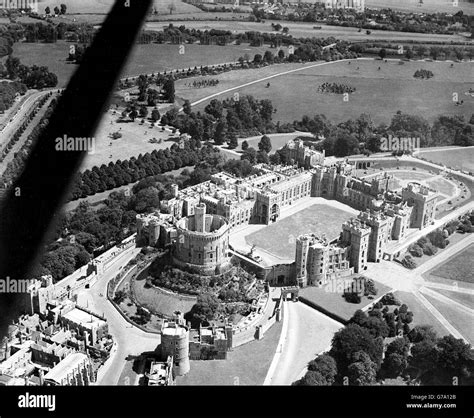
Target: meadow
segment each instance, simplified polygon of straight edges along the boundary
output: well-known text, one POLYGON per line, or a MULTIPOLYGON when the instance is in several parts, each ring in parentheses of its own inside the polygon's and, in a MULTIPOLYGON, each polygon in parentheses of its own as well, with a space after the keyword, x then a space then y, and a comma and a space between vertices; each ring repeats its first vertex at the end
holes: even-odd
MULTIPOLYGON (((369 113, 375 122, 389 124, 392 117, 399 110, 406 113, 419 115, 431 122, 439 115, 463 115, 468 121, 472 113, 473 97, 464 95, 472 84, 472 65, 468 63, 456 63, 452 69, 449 62, 406 62, 403 66, 396 61, 369 60, 352 60, 350 65, 345 61, 304 68, 302 70, 270 79, 270 87, 267 87, 267 81, 257 83, 223 94, 220 98, 228 98, 237 92, 241 94, 250 94, 259 99, 270 99, 277 110, 273 117, 274 121, 291 122, 300 118, 304 115, 325 114, 332 122, 340 122, 357 117, 362 113, 369 113), (355 93, 351 94, 348 101, 344 101, 343 95, 318 93, 317 88, 325 82, 350 85, 356 88, 355 93), (436 75, 432 79, 423 81, 413 78, 414 71, 421 68, 431 70, 436 75), (455 106, 452 97, 454 91, 466 102, 461 106, 455 106)), ((228 81, 232 76, 239 77, 240 71, 225 74, 221 88, 227 87, 231 84, 240 85, 228 81)), ((207 103, 202 103, 197 108, 202 109, 207 103)), ((263 70, 262 77, 266 76, 267 72, 263 70)))
MULTIPOLYGON (((351 41, 372 41, 376 40, 407 41, 415 40, 420 42, 429 41, 447 42, 456 41, 465 41, 465 37, 458 35, 443 35, 416 33, 400 32, 380 30, 372 30, 369 35, 364 31, 359 32, 358 28, 337 26, 324 25, 318 24, 322 28, 315 31, 313 22, 308 23, 304 22, 278 21, 281 25, 289 28, 289 34, 295 37, 333 37, 340 39, 351 41)), ((249 31, 255 31, 272 33, 274 31, 269 20, 260 22, 254 22, 237 20, 231 22, 223 19, 232 19, 232 14, 228 13, 221 13, 221 20, 217 17, 212 20, 200 20, 199 14, 195 20, 177 20, 172 22, 177 26, 184 25, 188 28, 207 30, 211 29, 230 30, 234 33, 243 33, 249 31)), ((162 30, 163 22, 147 22, 145 27, 149 30, 162 30)))
POLYGON ((294 256, 296 239, 300 234, 314 233, 320 235, 325 234, 328 239, 331 240, 338 237, 341 230, 341 226, 343 222, 351 218, 352 214, 325 204, 315 204, 264 228, 250 234, 245 237, 246 242, 250 245, 254 244, 258 247, 263 249, 278 257, 286 259, 294 256))
MULTIPOLYGON (((179 54, 179 45, 163 44, 144 44, 135 46, 122 73, 123 78, 145 73, 160 72, 169 70, 224 63, 237 61, 239 57, 248 53, 253 57, 257 53, 264 54, 268 47, 250 47, 246 45, 210 46, 206 45, 185 45, 185 54, 179 54)), ((66 61, 71 43, 60 41, 54 44, 32 43, 15 43, 14 48, 14 56, 19 57, 24 65, 31 65, 48 66, 50 70, 58 76, 59 87, 65 86, 78 66, 66 61)))

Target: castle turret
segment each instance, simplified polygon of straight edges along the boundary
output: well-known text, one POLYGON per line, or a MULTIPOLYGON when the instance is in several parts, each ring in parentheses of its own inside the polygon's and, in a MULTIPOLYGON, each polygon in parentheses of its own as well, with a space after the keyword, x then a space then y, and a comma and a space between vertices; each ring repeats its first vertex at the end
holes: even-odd
POLYGON ((205 232, 205 225, 206 205, 203 203, 199 203, 199 204, 195 206, 195 231, 198 232, 205 232))

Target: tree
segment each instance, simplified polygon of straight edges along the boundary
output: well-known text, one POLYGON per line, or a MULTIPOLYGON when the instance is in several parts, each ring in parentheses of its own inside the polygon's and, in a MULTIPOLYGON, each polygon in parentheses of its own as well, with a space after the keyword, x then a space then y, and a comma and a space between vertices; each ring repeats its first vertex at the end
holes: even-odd
POLYGON ((184 104, 183 105, 183 112, 188 115, 190 115, 192 111, 191 106, 191 104, 189 100, 185 100, 184 104))
POLYGON ((271 140, 267 135, 263 135, 261 139, 259 143, 258 142, 258 147, 260 151, 264 151, 268 154, 271 151, 272 147, 271 140))
POLYGON ((350 320, 350 323, 354 323, 358 325, 363 327, 367 321, 368 319, 368 317, 366 313, 360 309, 358 309, 354 314, 350 320))
POLYGON ((248 160, 250 164, 254 165, 255 163, 256 165, 257 157, 257 152, 253 147, 249 147, 241 156, 241 160, 248 160))
POLYGON ((269 156, 269 160, 272 165, 280 165, 281 163, 281 158, 279 153, 277 152, 269 156))
POLYGON ((176 9, 176 7, 174 3, 173 2, 168 5, 169 13, 171 16, 173 13, 176 9))
POLYGON ((160 113, 158 109, 153 109, 151 115, 151 119, 155 122, 159 121, 160 119, 160 113))
POLYGON ((253 62, 256 64, 260 64, 262 62, 262 58, 263 59, 261 54, 255 54, 253 62))
POLYGON ((356 386, 366 386, 375 383, 375 380, 377 371, 377 367, 376 363, 372 361, 369 355, 363 351, 358 351, 353 354, 352 357, 353 362, 349 366, 347 372, 349 379, 349 384, 356 386))
POLYGON ((409 60, 411 60, 414 56, 414 54, 413 49, 408 47, 406 50, 405 55, 405 57, 409 60))
POLYGON ((226 122, 222 120, 217 123, 214 135, 214 143, 217 145, 222 145, 225 141, 225 137, 227 130, 227 126, 226 122))
POLYGON ((49 6, 45 8, 45 14, 48 15, 51 13, 51 10, 49 6))
POLYGON ((249 148, 249 144, 248 143, 246 140, 244 140, 241 145, 241 149, 244 151, 245 151, 249 148))
POLYGON ((65 4, 61 4, 60 7, 60 14, 65 15, 67 11, 67 5, 65 4))
POLYGON ((324 379, 327 385, 331 385, 334 383, 337 372, 337 368, 335 360, 330 355, 326 354, 322 354, 316 358, 308 364, 308 371, 319 372, 324 379))
POLYGON ((146 118, 148 115, 148 110, 146 106, 141 106, 140 109, 139 114, 141 118, 146 118))
POLYGON ((17 78, 19 71, 21 63, 20 64, 20 59, 11 55, 10 55, 7 60, 5 65, 9 78, 13 80, 17 78))
POLYGON ((55 15, 59 15, 60 13, 60 9, 56 6, 54 9, 54 13, 55 15))
POLYGON ((385 58, 387 54, 387 52, 385 48, 381 48, 379 52, 379 55, 382 60, 385 59, 385 58))
POLYGON ((379 367, 382 359, 383 347, 383 342, 382 338, 374 338, 367 329, 355 324, 350 324, 338 331, 334 336, 332 342, 332 347, 329 353, 336 361, 339 373, 345 373, 348 367, 353 361, 353 355, 359 351, 363 351, 368 354, 371 360, 379 367))
POLYGON ((268 154, 264 151, 258 151, 257 154, 257 163, 269 164, 270 161, 269 160, 268 154))
POLYGON ((407 337, 402 337, 394 340, 388 345, 385 353, 385 357, 383 365, 383 368, 386 374, 391 377, 396 377, 400 375, 405 371, 408 366, 408 356, 410 349, 410 343, 407 337))
POLYGON ((172 77, 168 77, 163 86, 164 96, 165 100, 171 103, 174 103, 175 99, 175 83, 173 78, 172 77))
POLYGON ((228 141, 228 145, 229 149, 234 149, 238 147, 238 139, 236 134, 232 131, 233 132, 229 132, 228 136, 229 140, 228 141))
POLYGON ((215 296, 211 294, 203 293, 198 296, 197 302, 192 308, 190 312, 192 321, 195 324, 203 323, 206 324, 213 320, 219 310, 220 304, 219 299, 215 296))

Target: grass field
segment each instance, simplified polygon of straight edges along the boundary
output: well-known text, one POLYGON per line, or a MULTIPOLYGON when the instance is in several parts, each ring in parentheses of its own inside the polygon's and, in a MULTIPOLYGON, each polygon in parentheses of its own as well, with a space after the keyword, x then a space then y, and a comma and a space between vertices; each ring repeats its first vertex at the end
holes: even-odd
POLYGON ((407 11, 421 13, 435 13, 444 12, 453 14, 462 9, 467 14, 474 14, 474 4, 469 3, 465 0, 460 0, 457 7, 455 7, 452 0, 424 0, 422 5, 419 5, 419 1, 413 0, 366 0, 366 7, 375 8, 390 8, 396 10, 407 11))
POLYGON ((136 299, 138 304, 149 309, 150 311, 170 316, 172 316, 174 312, 178 310, 184 313, 189 312, 194 304, 196 303, 196 299, 183 298, 159 290, 154 288, 145 288, 144 286, 146 282, 145 280, 134 280, 132 284, 136 299))
POLYGON ((351 213, 323 204, 315 204, 264 228, 245 237, 246 242, 250 245, 254 244, 258 247, 263 249, 279 257, 286 258, 294 256, 296 239, 299 235, 313 232, 320 235, 325 234, 328 239, 333 239, 338 237, 341 230, 342 223, 352 217, 351 213))
POLYGON ((445 165, 449 167, 470 171, 474 171, 474 147, 469 147, 462 149, 443 150, 437 151, 421 151, 418 155, 424 158, 429 161, 436 163, 445 165))
MULTIPOLYGON (((358 28, 321 25, 321 29, 317 30, 313 29, 314 23, 283 21, 278 21, 284 26, 289 28, 289 34, 295 37, 334 37, 338 39, 353 41, 376 40, 382 40, 405 41, 409 40, 449 42, 454 41, 465 41, 464 36, 454 35, 439 35, 401 32, 374 30, 368 36, 365 31, 358 32, 358 28)), ((247 31, 274 32, 270 21, 261 22, 235 21, 198 20, 201 16, 197 16, 194 21, 178 20, 174 22, 175 26, 184 25, 187 27, 204 30, 209 29, 231 30, 235 33, 242 33, 247 31)), ((162 30, 163 22, 148 22, 145 27, 150 30, 162 30)), ((226 18, 231 19, 232 14, 221 14, 223 19, 226 18)))
MULTIPOLYGON (((329 292, 323 287, 322 288, 310 286, 300 290, 299 295, 329 311, 337 315, 344 320, 349 320, 353 315, 356 310, 361 309, 373 302, 373 299, 369 299, 365 296, 361 297, 361 302, 357 304, 346 302, 342 294, 341 293, 329 292)), ((378 291, 376 298, 390 291, 390 288, 380 283, 376 282, 375 284, 378 291)))
POLYGON ((474 295, 452 291, 441 289, 436 289, 436 293, 437 292, 466 306, 472 308, 474 308, 474 295))
POLYGON ((453 327, 457 330, 472 344, 474 344, 474 333, 473 318, 446 303, 440 301, 428 295, 424 295, 428 300, 446 319, 453 327))
MULTIPOLYGON (((439 115, 464 115, 468 121, 471 116, 474 99, 464 94, 472 85, 472 65, 468 63, 458 63, 452 68, 448 62, 407 62, 401 66, 397 60, 384 63, 378 60, 359 60, 350 62, 337 62, 305 69, 271 79, 269 89, 266 81, 248 86, 225 94, 219 97, 230 97, 236 92, 243 94, 251 94, 260 99, 270 99, 277 109, 274 120, 291 122, 305 115, 324 114, 334 123, 357 117, 362 113, 369 113, 376 123, 389 123, 394 114, 399 111, 422 116, 431 122, 439 115), (350 85, 356 88, 356 92, 350 95, 348 102, 343 102, 343 95, 337 95, 318 93, 316 88, 324 82, 333 82, 350 85), (422 81, 413 78, 414 71, 421 68, 431 70, 435 75, 433 79, 422 81), (455 106, 452 100, 452 92, 458 92, 465 102, 464 106, 455 106)), ((228 73, 227 77, 240 77, 240 72, 228 73)), ((225 84, 218 86, 222 91, 225 84)), ((205 107, 206 103, 202 103, 199 108, 205 107)))
POLYGON ((191 361, 190 371, 186 376, 178 377, 176 381, 176 385, 262 385, 264 381, 277 347, 278 341, 280 337, 282 326, 282 322, 276 322, 265 334, 263 339, 250 342, 246 344, 236 348, 229 352, 226 360, 191 361))
MULTIPOLYGON (((115 0, 79 0, 72 2, 64 2, 67 6, 67 15, 84 14, 104 14, 108 13, 115 2, 115 0)), ((161 0, 154 0, 154 4, 153 7, 158 10, 159 14, 170 14, 169 5, 173 4, 174 8, 173 14, 192 13, 200 13, 201 10, 189 4, 185 3, 180 0, 169 0, 165 1, 161 0)), ((56 5, 59 7, 59 3, 57 1, 49 0, 39 0, 39 12, 44 13, 45 8, 49 6, 52 11, 56 5)))
MULTIPOLYGON (((268 48, 264 47, 250 47, 246 45, 211 46, 203 45, 186 45, 184 54, 179 54, 178 45, 164 44, 149 44, 145 45, 136 45, 123 72, 123 77, 175 69, 237 61, 240 56, 248 53, 253 57, 257 53, 263 54, 268 48)), ((25 65, 33 65, 46 66, 58 76, 60 88, 65 86, 77 67, 75 64, 70 64, 66 62, 68 56, 70 43, 60 41, 54 44, 28 43, 15 43, 14 48, 14 56, 18 56, 25 65)))
POLYGON ((449 335, 449 333, 444 327, 424 306, 412 293, 400 291, 393 293, 400 301, 408 306, 409 310, 413 312, 413 321, 410 325, 411 328, 418 325, 430 325, 437 332, 438 336, 442 336, 449 335))
POLYGON ((176 141, 175 136, 168 131, 162 131, 160 127, 156 126, 151 129, 149 121, 141 126, 141 119, 138 119, 134 122, 120 123, 116 122, 119 115, 112 115, 110 112, 105 113, 95 134, 95 152, 91 154, 87 154, 81 167, 81 171, 119 160, 123 160, 135 156, 156 150, 168 148, 176 141), (119 132, 124 136, 115 140, 109 138, 109 134, 114 132, 119 132), (153 138, 164 140, 161 144, 148 142, 153 138))
POLYGON ((471 245, 436 268, 430 271, 430 275, 452 280, 463 282, 474 283, 474 245, 471 245))

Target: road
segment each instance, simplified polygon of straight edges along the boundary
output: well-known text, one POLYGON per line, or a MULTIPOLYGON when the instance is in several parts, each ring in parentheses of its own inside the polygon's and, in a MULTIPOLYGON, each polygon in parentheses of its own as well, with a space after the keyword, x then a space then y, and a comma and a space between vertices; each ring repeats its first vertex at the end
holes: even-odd
POLYGON ((265 380, 265 384, 274 385, 290 385, 301 377, 309 361, 313 360, 317 355, 328 350, 330 347, 333 336, 343 325, 302 303, 287 301, 284 307, 284 321, 287 321, 287 325, 284 324, 282 332, 287 332, 282 337, 278 346, 276 356, 276 363, 265 380))
POLYGON ((124 385, 131 384, 127 381, 119 382, 122 372, 127 363, 126 358, 130 355, 138 355, 146 351, 153 351, 160 343, 160 336, 156 334, 146 333, 128 323, 109 301, 106 299, 108 281, 115 277, 121 267, 125 265, 140 252, 140 248, 131 248, 126 254, 120 257, 113 264, 104 274, 100 276, 96 284, 89 289, 85 289, 80 292, 78 296, 78 303, 82 306, 88 307, 99 314, 103 314, 107 320, 109 328, 109 333, 113 336, 115 343, 111 356, 104 366, 99 371, 97 385, 124 385))

